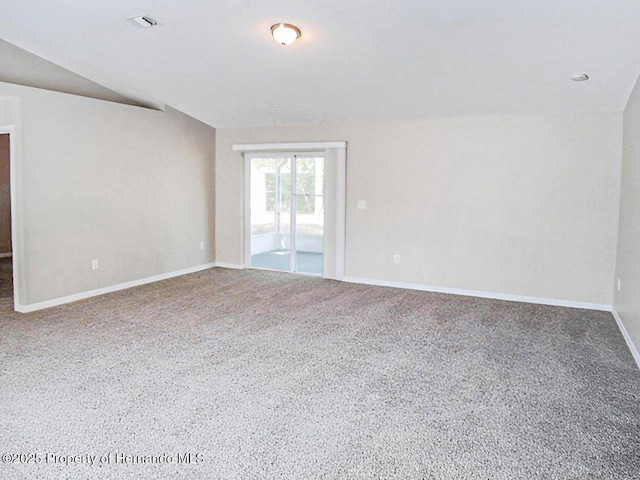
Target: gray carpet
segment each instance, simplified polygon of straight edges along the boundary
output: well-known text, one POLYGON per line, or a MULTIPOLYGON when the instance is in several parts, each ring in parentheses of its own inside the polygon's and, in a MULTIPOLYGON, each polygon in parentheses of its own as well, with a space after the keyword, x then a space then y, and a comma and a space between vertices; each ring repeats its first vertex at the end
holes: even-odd
POLYGON ((9 300, 0 300, 0 453, 35 454, 40 463, 0 464, 0 478, 43 478, 370 479, 638 479, 640 470, 640 375, 611 315, 606 313, 358 285, 275 272, 214 269, 27 315, 13 314, 9 300), (127 455, 162 463, 115 464, 116 454, 127 455), (57 455, 97 455, 96 465, 52 463, 91 460, 57 455), (178 463, 177 454, 192 453, 191 463, 178 463))

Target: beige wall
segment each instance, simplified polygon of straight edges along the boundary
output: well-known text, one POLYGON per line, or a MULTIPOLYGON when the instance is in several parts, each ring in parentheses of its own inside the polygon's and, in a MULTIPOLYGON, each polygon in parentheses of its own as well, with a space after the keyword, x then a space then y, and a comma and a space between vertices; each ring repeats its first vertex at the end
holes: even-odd
POLYGON ((614 307, 620 316, 636 348, 640 349, 640 84, 636 84, 624 113, 624 131, 619 232, 617 253, 616 278, 621 278, 621 290, 617 292, 617 284, 615 290, 614 307))
POLYGON ((495 116, 451 118, 385 124, 272 127, 217 130, 216 153, 216 261, 227 263, 242 264, 242 163, 240 153, 230 150, 233 143, 292 142, 347 140, 347 229, 346 276, 611 305, 619 195, 622 112, 520 116, 495 116), (356 210, 356 200, 367 200, 368 210, 356 210), (401 255, 401 265, 393 265, 393 254, 401 255))
POLYGON ((17 132, 17 207, 20 213, 19 233, 21 271, 20 303, 25 305, 205 264, 214 260, 214 174, 215 130, 176 111, 162 112, 8 84, 0 84, 0 96, 15 97, 11 104, 0 103, 0 125, 15 124, 17 132), (90 261, 95 258, 99 260, 99 270, 92 271, 90 261), (205 241, 205 250, 199 250, 200 241, 205 241))

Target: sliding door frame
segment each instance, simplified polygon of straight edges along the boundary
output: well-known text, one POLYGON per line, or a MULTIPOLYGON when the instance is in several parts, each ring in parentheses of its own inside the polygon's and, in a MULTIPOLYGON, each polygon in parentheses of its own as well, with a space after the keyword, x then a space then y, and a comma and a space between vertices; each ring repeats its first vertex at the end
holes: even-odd
MULTIPOLYGON (((333 191, 333 205, 330 217, 331 225, 329 237, 325 229, 325 247, 330 246, 331 262, 324 262, 323 277, 331 279, 342 280, 345 275, 346 211, 346 142, 315 142, 309 143, 251 144, 237 144, 232 147, 234 151, 243 152, 244 172, 244 219, 243 223, 244 259, 244 268, 250 267, 251 261, 251 219, 250 204, 251 170, 250 159, 255 156, 259 156, 263 158, 315 154, 325 158, 325 175, 330 161, 330 169, 333 179, 325 178, 325 182, 332 182, 331 187, 333 191)), ((327 214, 325 210, 325 226, 327 221, 327 214)))

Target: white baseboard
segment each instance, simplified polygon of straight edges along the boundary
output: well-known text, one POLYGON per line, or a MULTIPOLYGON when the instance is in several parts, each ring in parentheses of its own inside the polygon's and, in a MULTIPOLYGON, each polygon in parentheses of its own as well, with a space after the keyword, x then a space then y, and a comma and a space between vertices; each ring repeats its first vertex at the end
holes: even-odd
POLYGON ((622 319, 614 308, 612 308, 611 312, 616 321, 618 326, 637 365, 640 369, 640 353, 633 342, 623 323, 622 319))
POLYGON ((21 313, 27 313, 65 304, 88 298, 155 282, 204 270, 214 267, 216 263, 209 263, 201 265, 167 273, 132 281, 88 291, 54 299, 49 300, 26 305, 15 304, 15 310, 21 313))
POLYGON ((544 298, 515 295, 490 292, 424 285, 372 279, 355 277, 345 277, 342 281, 352 283, 399 288, 457 295, 528 303, 576 308, 611 312, 612 306, 607 304, 601 304, 544 298))
POLYGON ((12 252, 8 252, 10 253, 0 253, 0 258, 5 258, 12 257, 12 252))
POLYGON ((216 267, 231 269, 237 269, 237 270, 246 268, 245 267, 245 266, 241 264, 236 264, 221 262, 215 262, 214 265, 216 267))

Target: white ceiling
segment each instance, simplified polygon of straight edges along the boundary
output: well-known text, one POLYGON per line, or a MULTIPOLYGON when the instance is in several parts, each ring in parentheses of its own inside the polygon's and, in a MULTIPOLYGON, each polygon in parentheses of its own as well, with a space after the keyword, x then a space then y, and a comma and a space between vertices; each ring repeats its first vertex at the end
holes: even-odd
POLYGON ((640 73, 640 0, 311 0, 0 0, 0 37, 124 95, 152 104, 166 104, 217 127, 305 123, 385 121, 454 115, 622 110, 640 73), (282 21, 297 24, 304 34, 299 42, 290 47, 281 47, 270 37, 269 26, 282 21), (124 18, 147 13, 163 25, 149 29, 138 28, 124 18), (592 77, 588 82, 571 82, 571 73, 585 71, 592 77))

